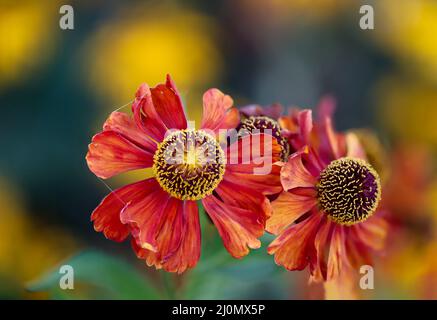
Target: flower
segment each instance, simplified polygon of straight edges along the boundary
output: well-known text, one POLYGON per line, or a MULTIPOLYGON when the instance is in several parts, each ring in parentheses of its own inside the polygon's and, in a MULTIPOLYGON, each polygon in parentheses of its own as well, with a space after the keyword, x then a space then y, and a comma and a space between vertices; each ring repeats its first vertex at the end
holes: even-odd
POLYGON ((272 204, 273 213, 267 222, 266 231, 278 235, 268 247, 268 253, 275 255, 275 262, 289 270, 302 270, 309 265, 311 282, 332 282, 341 279, 345 285, 350 279, 351 271, 365 264, 371 264, 370 251, 382 249, 387 226, 385 221, 375 213, 381 198, 381 187, 379 175, 365 159, 364 151, 354 133, 339 134, 333 128, 329 112, 323 112, 319 122, 313 124, 311 110, 303 110, 296 113, 297 118, 304 118, 305 127, 299 127, 300 133, 297 139, 297 144, 305 144, 288 158, 288 162, 283 164, 281 171, 281 180, 284 190, 272 204))
POLYGON ((279 159, 280 147, 270 135, 258 134, 239 138, 223 150, 214 136, 221 129, 233 129, 239 124, 239 115, 230 97, 215 89, 208 90, 203 97, 203 119, 199 130, 189 128, 178 92, 168 75, 166 83, 150 89, 147 84, 140 85, 132 106, 133 118, 121 112, 113 112, 103 126, 103 131, 93 137, 86 158, 90 170, 99 177, 105 179, 130 170, 153 167, 154 177, 125 186, 109 194, 94 211, 91 218, 96 231, 103 232, 108 239, 121 242, 131 235, 133 248, 139 258, 145 260, 149 266, 153 265, 158 269, 180 273, 195 266, 200 256, 200 228, 197 201, 201 201, 207 213, 218 230, 225 247, 233 257, 240 258, 248 254, 250 248, 259 248, 266 218, 271 214, 270 203, 264 195, 276 193, 280 191, 279 166, 273 166, 272 171, 263 175, 253 175, 254 170, 260 167, 262 157, 273 164, 279 159), (264 148, 258 155, 252 153, 251 162, 235 164, 225 159, 241 159, 243 149, 247 146, 254 150, 264 144, 264 148), (265 143, 269 137, 272 144, 265 143))
POLYGON ((281 104, 273 104, 269 106, 263 107, 259 105, 250 105, 240 108, 240 113, 241 121, 238 127, 239 132, 244 135, 245 133, 248 134, 255 132, 255 130, 259 130, 260 133, 265 133, 265 130, 271 130, 271 134, 276 140, 281 147, 281 158, 284 162, 288 157, 290 153, 290 146, 287 137, 287 132, 282 129, 277 121, 282 114, 283 108, 281 104))

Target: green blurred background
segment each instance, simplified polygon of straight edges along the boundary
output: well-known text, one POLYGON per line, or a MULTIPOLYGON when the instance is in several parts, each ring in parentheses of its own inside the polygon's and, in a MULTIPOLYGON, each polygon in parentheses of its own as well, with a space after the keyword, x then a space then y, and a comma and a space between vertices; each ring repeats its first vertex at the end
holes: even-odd
MULTIPOLYGON (((155 86, 170 72, 182 94, 190 120, 200 121, 202 93, 210 87, 216 87, 231 95, 238 106, 251 103, 267 104, 279 102, 286 106, 314 107, 321 96, 330 93, 337 101, 336 121, 338 129, 371 128, 379 135, 382 146, 365 131, 360 131, 386 172, 384 200, 390 214, 391 230, 387 250, 377 260, 375 290, 361 293, 363 298, 437 298, 437 182, 435 174, 437 132, 437 0, 388 0, 370 1, 331 0, 121 1, 108 0, 82 1, 16 1, 0 0, 0 298, 65 298, 152 299, 169 298, 206 299, 260 298, 273 299, 321 298, 321 286, 307 286, 308 271, 289 273, 276 266, 263 247, 241 261, 234 260, 225 251, 215 229, 203 220, 202 256, 197 268, 181 276, 158 272, 136 259, 128 244, 112 243, 93 230, 89 215, 109 190, 88 170, 84 157, 92 135, 99 131, 108 114, 131 101, 137 87, 143 82, 155 86), (59 290, 59 265, 67 263, 75 268, 75 290, 59 290), (362 4, 372 4, 375 11, 375 30, 361 30, 359 9, 362 4), (68 3, 74 8, 75 30, 60 30, 59 7, 68 3)), ((148 175, 147 171, 127 174, 108 181, 115 188, 148 175)), ((266 235, 265 244, 272 238, 266 235)))

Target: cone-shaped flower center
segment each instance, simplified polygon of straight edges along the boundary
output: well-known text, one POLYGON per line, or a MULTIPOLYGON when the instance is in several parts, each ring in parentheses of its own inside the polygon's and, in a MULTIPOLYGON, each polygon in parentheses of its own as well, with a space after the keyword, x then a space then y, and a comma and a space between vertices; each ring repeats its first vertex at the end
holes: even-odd
POLYGON ((381 190, 380 179, 376 171, 368 163, 362 160, 346 157, 332 161, 321 173, 317 186, 319 205, 322 210, 334 221, 340 224, 347 225, 351 225, 365 220, 375 212, 381 197, 381 190))
POLYGON ((173 197, 183 200, 198 200, 212 194, 213 190, 217 187, 223 177, 225 169, 225 158, 224 153, 214 137, 204 131, 198 130, 187 129, 175 131, 170 134, 159 144, 154 156, 154 162, 153 169, 157 180, 163 189, 169 193, 173 197))
POLYGON ((268 133, 272 135, 276 139, 278 143, 281 147, 281 160, 286 161, 290 153, 290 147, 286 138, 281 135, 282 130, 277 121, 265 116, 252 116, 243 120, 242 119, 239 129, 242 134, 243 135, 251 133, 255 130, 259 130, 260 133, 268 133))

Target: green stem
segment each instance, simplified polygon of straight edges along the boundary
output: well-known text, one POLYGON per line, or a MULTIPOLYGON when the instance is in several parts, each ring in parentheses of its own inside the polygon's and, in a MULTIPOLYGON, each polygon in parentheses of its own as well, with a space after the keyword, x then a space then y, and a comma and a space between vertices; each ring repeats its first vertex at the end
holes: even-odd
POLYGON ((161 277, 166 296, 169 300, 173 300, 176 299, 176 289, 174 281, 174 278, 172 274, 164 271, 161 271, 162 277, 161 277))

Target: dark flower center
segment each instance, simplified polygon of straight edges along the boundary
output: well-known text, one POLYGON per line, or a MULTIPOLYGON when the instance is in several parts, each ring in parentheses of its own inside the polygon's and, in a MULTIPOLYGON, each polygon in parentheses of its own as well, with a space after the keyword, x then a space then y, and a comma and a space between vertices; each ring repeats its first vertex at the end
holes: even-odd
POLYGON ((153 169, 157 180, 163 189, 176 198, 183 200, 198 200, 212 194, 213 191, 218 185, 222 179, 225 171, 225 158, 224 153, 214 137, 204 131, 198 130, 187 129, 176 131, 170 134, 159 144, 154 156, 154 162, 153 169))
POLYGON ((376 210, 381 197, 381 188, 379 176, 370 164, 360 159, 345 157, 333 161, 321 172, 319 181, 317 185, 318 199, 320 208, 334 221, 340 224, 347 225, 355 224, 365 220, 373 214, 376 210))
POLYGON ((290 147, 288 142, 286 138, 281 135, 282 131, 277 121, 265 116, 252 116, 241 121, 238 129, 242 136, 252 133, 255 130, 259 130, 260 133, 265 133, 267 129, 276 140, 281 147, 281 160, 286 161, 290 153, 290 147))

